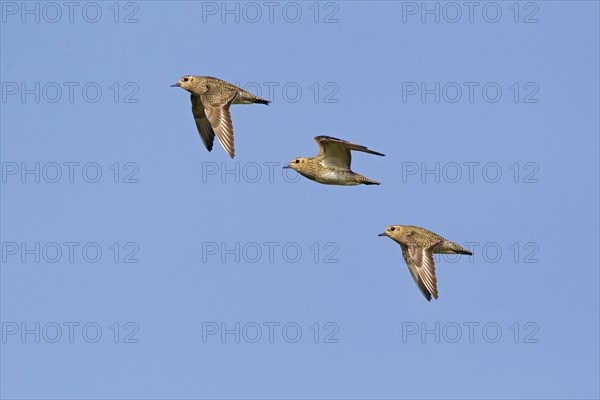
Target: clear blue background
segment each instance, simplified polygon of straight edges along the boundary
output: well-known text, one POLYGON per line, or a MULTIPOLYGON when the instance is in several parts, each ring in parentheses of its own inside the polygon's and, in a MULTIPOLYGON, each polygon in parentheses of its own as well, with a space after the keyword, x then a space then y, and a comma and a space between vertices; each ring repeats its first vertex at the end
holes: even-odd
POLYGON ((599 187, 599 55, 598 2, 538 2, 537 24, 515 23, 507 1, 500 23, 488 23, 476 12, 474 23, 420 22, 416 16, 403 23, 401 2, 339 2, 338 23, 313 23, 312 2, 302 3, 303 19, 293 25, 276 13, 274 22, 221 22, 218 15, 202 20, 202 2, 138 2, 137 24, 112 23, 108 1, 100 23, 86 23, 78 13, 74 23, 23 23, 11 16, 1 27, 1 78, 3 82, 99 82, 105 91, 101 101, 24 102, 13 96, 1 104, 1 162, 98 162, 105 175, 100 182, 21 183, 14 177, 2 184, 2 242, 99 242, 105 251, 112 242, 139 244, 139 264, 114 263, 107 254, 99 263, 23 263, 11 256, 1 267, 1 322, 96 322, 104 328, 103 339, 93 345, 82 340, 36 343, 13 336, 1 345, 1 398, 554 398, 599 398, 599 349, 599 187), (184 74, 213 75, 231 82, 296 82, 305 90, 297 103, 282 101, 280 90, 271 106, 233 106, 237 156, 233 162, 218 145, 208 154, 195 131, 187 92, 168 87, 184 74), (274 182, 223 182, 214 176, 202 181, 203 163, 286 163, 293 157, 317 154, 312 137, 323 134, 344 138, 385 153, 386 158, 355 154, 353 170, 382 182, 381 186, 329 187, 303 179, 291 184, 277 175, 274 182), (440 300, 427 303, 414 285, 395 242, 375 236, 393 223, 424 226, 456 242, 498 243, 504 254, 498 263, 486 261, 480 250, 455 262, 437 260, 440 300), (402 101, 401 82, 453 82, 498 82, 505 91, 500 102, 444 102, 402 101), (402 179, 402 162, 469 162, 499 162, 504 177, 495 185, 480 178, 456 183, 402 179), (275 242, 300 244, 304 255, 298 263, 285 262, 279 253, 274 262, 221 262, 217 255, 202 263, 202 242, 275 242), (304 329, 301 341, 288 344, 279 333, 274 342, 221 342, 216 336, 202 343, 202 322, 235 323, 296 322, 304 329), (472 344, 464 337, 456 343, 415 336, 402 341, 403 323, 496 323, 504 329, 501 341, 488 343, 478 330, 472 344), (139 184, 112 183, 108 167, 114 162, 137 162, 139 184), (114 343, 108 325, 132 321, 139 325, 138 344, 114 343), (107 88, 114 82, 137 83, 137 104, 114 103, 107 88), (511 83, 537 82, 539 103, 512 102, 511 83), (510 164, 536 162, 538 183, 513 183, 510 164), (309 249, 313 242, 338 244, 337 263, 314 262, 309 249), (537 263, 515 262, 509 248, 513 242, 538 244, 537 263), (338 343, 314 343, 309 325, 336 322, 338 343), (338 103, 314 102, 309 85, 336 82, 338 103), (510 325, 537 323, 536 343, 514 343, 510 325))

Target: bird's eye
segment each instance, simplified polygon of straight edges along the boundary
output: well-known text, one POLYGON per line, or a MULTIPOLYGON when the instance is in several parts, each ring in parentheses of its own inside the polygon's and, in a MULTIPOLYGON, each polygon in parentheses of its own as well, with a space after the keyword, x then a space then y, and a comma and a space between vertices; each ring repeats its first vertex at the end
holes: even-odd
POLYGON ((395 229, 396 228, 392 227, 391 226, 390 231, 395 231, 395 229))
POLYGON ((297 164, 301 161, 298 159, 294 161, 296 162, 294 163, 298 163, 297 164))
POLYGON ((188 82, 189 78, 187 78, 187 77, 183 79, 185 81, 183 82, 188 82))

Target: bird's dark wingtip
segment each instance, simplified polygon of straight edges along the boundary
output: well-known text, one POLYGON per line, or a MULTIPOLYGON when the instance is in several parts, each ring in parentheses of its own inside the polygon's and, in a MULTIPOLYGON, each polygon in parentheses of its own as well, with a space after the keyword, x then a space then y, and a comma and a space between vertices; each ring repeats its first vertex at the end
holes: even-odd
POLYGON ((336 141, 345 142, 344 140, 330 136, 324 135, 320 135, 313 138, 316 140, 331 140, 336 141))

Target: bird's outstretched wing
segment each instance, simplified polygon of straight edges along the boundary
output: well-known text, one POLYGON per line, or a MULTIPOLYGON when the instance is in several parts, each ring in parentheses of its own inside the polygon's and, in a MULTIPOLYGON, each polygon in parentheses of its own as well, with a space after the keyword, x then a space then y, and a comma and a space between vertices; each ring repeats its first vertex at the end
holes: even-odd
POLYGON ((436 299, 438 298, 437 283, 435 271, 435 267, 433 253, 434 248, 442 242, 440 241, 428 246, 401 245, 404 259, 413 278, 418 287, 427 300, 430 301, 432 296, 436 299))
POLYGON ((234 134, 233 125, 229 108, 237 95, 238 91, 231 91, 229 92, 219 92, 215 94, 201 94, 201 99, 205 113, 212 128, 222 146, 232 159, 234 156, 234 134))
POLYGON ((191 95, 192 109, 193 114, 198 131, 202 140, 208 151, 212 151, 215 134, 213 129, 208 119, 204 110, 204 106, 199 96, 192 93, 191 95))
POLYGON ((359 145, 339 139, 327 136, 318 136, 313 139, 316 141, 320 148, 317 158, 324 166, 336 168, 344 170, 350 170, 351 160, 351 150, 354 150, 377 155, 384 156, 384 154, 373 151, 364 146, 359 145))

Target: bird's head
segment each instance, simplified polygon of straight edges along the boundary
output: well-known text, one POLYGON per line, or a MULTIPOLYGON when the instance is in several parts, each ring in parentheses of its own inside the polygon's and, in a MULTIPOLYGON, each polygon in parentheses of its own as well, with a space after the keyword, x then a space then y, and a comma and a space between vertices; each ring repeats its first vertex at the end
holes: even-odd
POLYGON ((173 87, 180 87, 186 90, 191 91, 191 88, 194 86, 195 82, 195 77, 191 75, 186 75, 182 77, 181 77, 177 83, 170 86, 173 87))
POLYGON ((308 164, 308 159, 306 158, 300 157, 292 160, 291 160, 289 164, 283 167, 284 168, 289 168, 301 173, 306 169, 308 164))
POLYGON ((392 239, 397 241, 401 236, 404 228, 400 225, 391 225, 393 226, 388 226, 384 232, 378 235, 379 236, 386 236, 391 238, 392 239))

